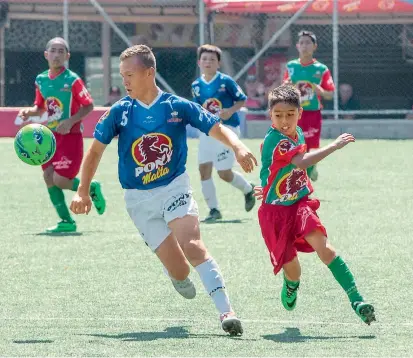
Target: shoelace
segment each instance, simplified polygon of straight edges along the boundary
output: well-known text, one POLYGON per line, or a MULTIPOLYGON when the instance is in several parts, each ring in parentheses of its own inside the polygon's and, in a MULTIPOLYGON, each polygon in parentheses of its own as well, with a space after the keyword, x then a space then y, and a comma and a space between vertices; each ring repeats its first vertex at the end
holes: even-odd
POLYGON ((289 299, 296 290, 297 292, 297 290, 299 286, 294 287, 296 288, 289 286, 288 284, 286 285, 287 291, 287 296, 289 299))

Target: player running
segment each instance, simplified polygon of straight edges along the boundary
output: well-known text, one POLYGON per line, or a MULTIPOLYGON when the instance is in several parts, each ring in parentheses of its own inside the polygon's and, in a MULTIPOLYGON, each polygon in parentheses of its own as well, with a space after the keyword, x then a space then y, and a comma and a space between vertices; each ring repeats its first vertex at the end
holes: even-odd
MULTIPOLYGON (((41 116, 46 110, 48 114, 48 121, 47 125, 54 133, 56 140, 56 152, 52 159, 42 166, 44 179, 47 186, 50 199, 56 210, 61 221, 55 226, 45 230, 49 233, 76 232, 76 223, 71 216, 64 197, 63 189, 77 191, 79 184, 79 179, 75 177, 78 174, 83 156, 83 148, 82 121, 93 109, 93 101, 84 84, 78 75, 65 67, 65 63, 70 57, 69 46, 63 38, 57 37, 52 39, 47 43, 44 55, 50 68, 36 77, 36 90, 34 107, 23 109, 19 112, 19 116, 25 121, 32 116, 41 116)), ((104 214, 106 204, 101 189, 101 185, 96 181, 92 181, 89 191, 98 214, 104 214)))
MULTIPOLYGON (((301 31, 298 35, 298 42, 296 46, 299 53, 299 58, 288 62, 286 66, 286 71, 284 75, 284 82, 294 84, 299 90, 301 94, 301 105, 303 109, 302 116, 298 124, 303 131, 308 151, 320 148, 320 144, 322 121, 321 110, 322 106, 321 99, 330 100, 333 98, 333 94, 335 87, 331 74, 327 66, 316 60, 313 55, 317 48, 317 40, 315 34, 309 31, 301 31)), ((311 180, 316 181, 318 177, 316 166, 308 167, 307 171, 311 180)))
POLYGON ((195 286, 189 277, 190 263, 198 273, 202 282, 220 314, 223 330, 233 335, 242 334, 242 324, 235 314, 228 298, 223 277, 216 262, 208 252, 200 236, 198 210, 185 168, 187 157, 186 125, 189 124, 212 136, 234 150, 237 160, 246 172, 250 172, 257 163, 255 158, 233 132, 219 123, 219 118, 209 113, 199 105, 174 95, 161 91, 155 84, 156 63, 155 56, 146 45, 136 45, 125 50, 120 57, 120 71, 128 96, 122 99, 114 105, 100 119, 95 129, 94 140, 84 159, 81 174, 81 182, 70 208, 76 214, 89 213, 91 205, 88 189, 106 147, 115 136, 119 135, 118 146, 119 160, 118 167, 120 183, 125 190, 125 199, 127 211, 145 242, 155 253, 164 266, 176 290, 185 298, 192 299, 196 294, 195 286))
MULTIPOLYGON (((222 123, 239 136, 240 132, 240 121, 237 112, 244 105, 247 98, 238 84, 229 76, 218 71, 222 53, 218 47, 210 45, 204 45, 198 48, 198 63, 202 76, 192 83, 193 101, 201 105, 210 112, 220 117, 222 123)), ((246 180, 240 173, 232 170, 235 162, 235 154, 229 147, 213 138, 201 133, 198 153, 199 169, 202 187, 202 193, 210 211, 204 222, 213 222, 223 218, 218 208, 216 189, 212 177, 212 167, 216 169, 220 178, 238 189, 243 193, 245 201, 245 209, 248 213, 255 206, 255 198, 253 194, 253 185, 246 180)))
POLYGON ((355 141, 354 137, 350 134, 345 133, 338 137, 333 143, 312 152, 306 154, 306 147, 302 129, 296 126, 303 111, 300 105, 300 92, 294 87, 290 85, 283 85, 270 91, 268 99, 272 126, 268 131, 261 148, 262 168, 260 174, 262 187, 256 187, 256 194, 263 202, 258 211, 258 216, 262 234, 268 249, 275 275, 283 268, 284 278, 283 288, 281 294, 281 300, 285 310, 293 310, 297 302, 297 291, 300 284, 301 268, 297 255, 297 251, 306 252, 312 252, 316 251, 320 259, 330 270, 337 281, 347 294, 353 309, 362 320, 368 324, 375 320, 374 307, 370 304, 365 302, 358 290, 353 275, 345 262, 336 252, 327 239, 327 233, 316 212, 320 205, 318 200, 308 198, 313 189, 306 172, 307 167, 314 165, 336 151, 355 141))

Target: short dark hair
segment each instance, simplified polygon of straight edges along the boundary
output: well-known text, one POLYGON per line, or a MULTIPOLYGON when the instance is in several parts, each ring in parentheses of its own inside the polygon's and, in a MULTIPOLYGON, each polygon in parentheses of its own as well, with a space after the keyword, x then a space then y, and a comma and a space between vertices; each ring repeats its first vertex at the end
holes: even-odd
POLYGON ((211 53, 216 54, 218 61, 221 61, 222 51, 219 47, 212 45, 208 44, 207 44, 200 46, 197 51, 197 54, 198 60, 200 59, 202 54, 205 53, 211 53))
POLYGON ((317 40, 316 36, 313 32, 305 30, 301 30, 298 34, 298 38, 305 36, 309 37, 314 44, 317 44, 317 40))
POLYGON ((69 46, 66 40, 61 37, 55 37, 48 41, 48 43, 46 45, 46 51, 48 51, 51 46, 56 43, 60 44, 65 46, 66 51, 69 52, 69 46))
POLYGON ((138 56, 142 63, 146 68, 154 68, 156 71, 156 59, 153 52, 152 51, 148 46, 141 44, 139 45, 135 45, 128 48, 123 51, 120 56, 120 61, 122 61, 126 59, 134 56, 138 56))
POLYGON ((300 108, 300 92, 297 88, 290 84, 282 84, 269 92, 268 97, 268 103, 270 111, 276 104, 281 103, 286 103, 298 108, 300 108))

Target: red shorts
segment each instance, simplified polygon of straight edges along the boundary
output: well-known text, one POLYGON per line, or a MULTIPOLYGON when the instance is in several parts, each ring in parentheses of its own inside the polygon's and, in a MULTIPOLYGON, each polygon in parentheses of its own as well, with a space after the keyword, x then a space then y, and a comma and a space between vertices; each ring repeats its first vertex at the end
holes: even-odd
POLYGON ((64 135, 58 133, 54 133, 56 140, 56 152, 51 160, 42 166, 43 170, 53 165, 54 171, 58 174, 69 179, 75 178, 79 172, 83 156, 83 137, 82 133, 71 133, 64 135))
POLYGON ((290 206, 282 206, 263 203, 258 210, 258 214, 262 235, 270 254, 270 258, 274 268, 275 275, 279 272, 283 265, 291 261, 297 255, 297 251, 304 252, 314 252, 314 250, 305 239, 305 236, 318 229, 327 237, 327 233, 316 212, 320 205, 319 200, 305 198, 290 206))
POLYGON ((308 152, 311 149, 315 149, 320 147, 320 142, 322 122, 321 110, 315 111, 308 111, 304 110, 300 119, 298 122, 298 125, 303 131, 308 152))

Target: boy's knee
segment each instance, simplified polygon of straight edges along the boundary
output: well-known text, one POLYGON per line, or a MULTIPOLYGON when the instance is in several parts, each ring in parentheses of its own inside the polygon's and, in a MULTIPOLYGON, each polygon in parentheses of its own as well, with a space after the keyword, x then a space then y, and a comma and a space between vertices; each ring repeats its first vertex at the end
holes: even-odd
POLYGON ((204 262, 208 255, 207 251, 203 243, 200 239, 191 239, 184 243, 182 248, 185 255, 187 259, 188 259, 192 266, 196 266, 201 263, 204 262))
POLYGON ((220 178, 224 181, 229 183, 232 182, 233 178, 234 178, 234 174, 233 174, 232 170, 222 170, 217 172, 220 178))

